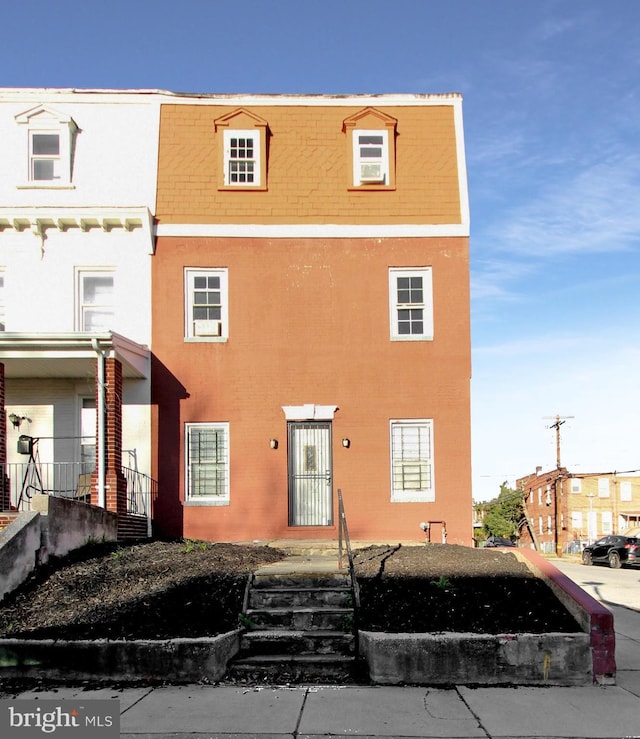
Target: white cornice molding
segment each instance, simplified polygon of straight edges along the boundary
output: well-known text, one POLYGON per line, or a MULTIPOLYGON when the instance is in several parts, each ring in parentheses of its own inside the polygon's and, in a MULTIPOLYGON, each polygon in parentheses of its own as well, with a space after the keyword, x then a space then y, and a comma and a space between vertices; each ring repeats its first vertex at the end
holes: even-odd
POLYGON ((469 237, 469 225, 464 224, 343 224, 160 224, 156 226, 156 237, 226 237, 249 238, 409 238, 432 237, 469 237))
POLYGON ((97 229, 107 233, 117 230, 128 232, 140 230, 147 235, 149 242, 149 253, 153 253, 153 235, 154 231, 153 216, 147 206, 125 208, 115 207, 90 207, 25 206, 21 207, 0 207, 0 237, 5 230, 19 232, 30 231, 41 238, 49 228, 64 232, 75 229, 85 232, 97 229))

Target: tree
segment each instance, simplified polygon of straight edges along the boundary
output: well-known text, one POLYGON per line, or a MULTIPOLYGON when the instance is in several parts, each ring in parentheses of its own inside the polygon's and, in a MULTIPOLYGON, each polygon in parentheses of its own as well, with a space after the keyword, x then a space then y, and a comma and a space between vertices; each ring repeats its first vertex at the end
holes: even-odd
POLYGON ((490 536, 497 536, 509 538, 517 534, 518 526, 524 515, 521 492, 510 488, 505 480, 501 485, 498 497, 490 501, 478 504, 477 508, 482 512, 482 532, 485 536, 480 538, 486 538, 490 536))

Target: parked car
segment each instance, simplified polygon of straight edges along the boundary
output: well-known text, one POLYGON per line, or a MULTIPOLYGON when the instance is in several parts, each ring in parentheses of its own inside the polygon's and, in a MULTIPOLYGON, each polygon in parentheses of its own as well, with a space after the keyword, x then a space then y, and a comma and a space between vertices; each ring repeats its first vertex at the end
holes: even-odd
POLYGON ((582 563, 588 565, 599 563, 606 563, 612 568, 617 569, 624 565, 631 565, 640 566, 640 538, 618 535, 610 535, 601 538, 591 545, 584 548, 582 555, 582 563))
POLYGON ((492 536, 486 540, 485 547, 515 547, 515 545, 509 538, 492 536))

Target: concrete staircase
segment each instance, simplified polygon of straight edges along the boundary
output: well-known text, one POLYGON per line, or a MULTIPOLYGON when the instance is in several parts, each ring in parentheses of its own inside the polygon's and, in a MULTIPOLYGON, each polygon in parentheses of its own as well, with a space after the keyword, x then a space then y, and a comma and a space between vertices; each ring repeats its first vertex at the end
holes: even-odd
POLYGON ((297 555, 264 567, 255 573, 250 583, 242 620, 245 631, 241 638, 239 655, 230 663, 227 677, 232 680, 256 684, 311 683, 330 684, 352 682, 356 664, 356 641, 354 633, 354 612, 348 569, 338 570, 337 557, 324 555, 297 555))

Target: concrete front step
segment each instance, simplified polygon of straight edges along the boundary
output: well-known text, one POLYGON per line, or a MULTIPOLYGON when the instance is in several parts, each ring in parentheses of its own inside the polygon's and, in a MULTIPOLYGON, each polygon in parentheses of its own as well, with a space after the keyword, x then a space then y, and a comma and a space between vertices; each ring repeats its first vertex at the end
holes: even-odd
POLYGON ((293 572, 266 572, 255 573, 251 587, 256 589, 285 588, 303 588, 312 589, 335 588, 350 588, 349 575, 341 572, 322 572, 301 574, 293 572))
POLYGON ((308 631, 263 630, 246 632, 242 635, 240 643, 240 657, 275 655, 320 655, 353 656, 355 652, 355 638, 353 634, 322 630, 308 631))
POLYGON ((322 587, 314 588, 307 586, 303 587, 265 587, 253 588, 250 593, 249 607, 259 610, 270 608, 291 608, 299 606, 314 607, 334 607, 347 608, 352 606, 352 593, 350 588, 344 587, 322 587))
POLYGON ((226 675, 227 680, 256 684, 323 683, 340 684, 354 682, 357 662, 353 656, 319 655, 263 655, 233 660, 226 675))
POLYGON ((266 629, 307 631, 316 630, 331 630, 341 632, 350 632, 353 627, 353 608, 305 607, 279 607, 264 609, 247 609, 246 616, 248 623, 252 629, 266 629))

